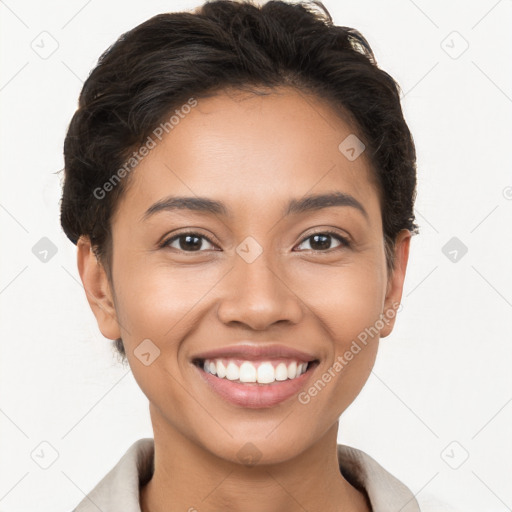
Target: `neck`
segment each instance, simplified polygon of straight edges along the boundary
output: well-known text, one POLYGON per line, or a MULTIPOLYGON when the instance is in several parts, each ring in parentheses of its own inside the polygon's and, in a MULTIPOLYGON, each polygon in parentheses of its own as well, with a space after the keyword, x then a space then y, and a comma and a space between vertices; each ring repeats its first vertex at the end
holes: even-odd
POLYGON ((340 472, 336 449, 338 422, 313 445, 301 453, 281 463, 248 466, 218 457, 169 426, 161 416, 151 409, 155 445, 154 460, 155 469, 151 480, 140 489, 141 512, 208 512, 227 510, 250 512, 318 511, 371 512, 366 497, 346 480, 340 472))

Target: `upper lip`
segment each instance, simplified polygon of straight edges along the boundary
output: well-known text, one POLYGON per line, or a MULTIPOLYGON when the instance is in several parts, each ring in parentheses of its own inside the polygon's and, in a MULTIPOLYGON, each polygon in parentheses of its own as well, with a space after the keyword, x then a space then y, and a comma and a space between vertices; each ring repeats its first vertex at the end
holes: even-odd
POLYGON ((247 360, 275 359, 282 358, 295 359, 301 361, 308 362, 316 360, 315 356, 309 353, 301 351, 291 347, 280 344, 270 344, 262 345, 261 343, 253 344, 242 343, 240 344, 213 349, 193 355, 192 360, 198 360, 222 358, 237 358, 247 360))

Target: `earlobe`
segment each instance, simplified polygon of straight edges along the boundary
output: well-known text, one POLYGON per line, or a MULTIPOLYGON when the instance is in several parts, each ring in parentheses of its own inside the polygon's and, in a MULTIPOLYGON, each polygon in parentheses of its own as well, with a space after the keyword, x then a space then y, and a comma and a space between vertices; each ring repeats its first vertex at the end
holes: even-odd
POLYGON ((88 302, 96 318, 100 331, 106 338, 114 340, 121 337, 111 289, 105 269, 96 256, 92 249, 89 237, 81 236, 77 243, 77 261, 78 269, 88 302))
POLYGON ((381 338, 388 336, 392 331, 396 318, 397 311, 401 300, 409 254, 411 235, 410 230, 404 229, 397 236, 394 251, 394 258, 395 262, 394 269, 388 280, 387 290, 385 299, 383 315, 382 315, 385 325, 379 334, 381 338))

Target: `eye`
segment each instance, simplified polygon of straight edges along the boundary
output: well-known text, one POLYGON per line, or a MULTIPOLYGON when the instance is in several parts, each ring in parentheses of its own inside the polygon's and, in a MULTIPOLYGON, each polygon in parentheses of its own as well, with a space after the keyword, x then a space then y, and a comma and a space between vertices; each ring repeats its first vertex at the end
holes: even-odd
MULTIPOLYGON (((185 252, 202 252, 203 246, 203 241, 205 241, 213 247, 216 247, 209 238, 196 232, 183 232, 168 239, 161 243, 161 247, 168 247, 185 252)), ((331 249, 333 249, 331 241, 333 239, 337 240, 338 244, 334 249, 352 246, 347 238, 335 232, 329 231, 322 231, 310 235, 303 240, 299 246, 303 244, 307 241, 311 240, 309 250, 321 252, 326 252, 331 249)))
POLYGON ((169 247, 186 252, 201 252, 200 250, 203 245, 203 240, 206 240, 210 245, 214 244, 205 236, 195 232, 185 232, 174 236, 164 241, 161 246, 164 247, 169 247))
POLYGON ((330 231, 323 231, 321 232, 313 233, 304 239, 299 246, 309 240, 313 240, 308 244, 310 245, 309 249, 315 251, 325 252, 330 249, 332 249, 331 244, 331 239, 336 239, 340 244, 333 249, 346 247, 350 247, 350 243, 348 239, 342 236, 337 233, 330 231))

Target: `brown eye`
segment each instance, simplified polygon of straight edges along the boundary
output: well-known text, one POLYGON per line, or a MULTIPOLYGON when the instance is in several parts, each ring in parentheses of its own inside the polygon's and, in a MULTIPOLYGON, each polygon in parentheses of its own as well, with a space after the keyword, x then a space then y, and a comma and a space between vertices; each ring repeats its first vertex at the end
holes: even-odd
POLYGON ((349 241, 344 237, 336 233, 331 232, 327 231, 328 232, 320 232, 310 235, 303 240, 300 245, 304 244, 306 241, 310 241, 309 244, 310 245, 309 249, 315 251, 319 251, 324 252, 333 248, 332 246, 332 239, 336 239, 339 243, 334 249, 349 247, 350 245, 349 241))
POLYGON ((188 232, 186 233, 181 233, 165 241, 162 245, 164 247, 169 247, 186 252, 201 252, 201 248, 203 247, 203 240, 206 240, 209 244, 213 245, 211 241, 206 237, 198 233, 188 232))

